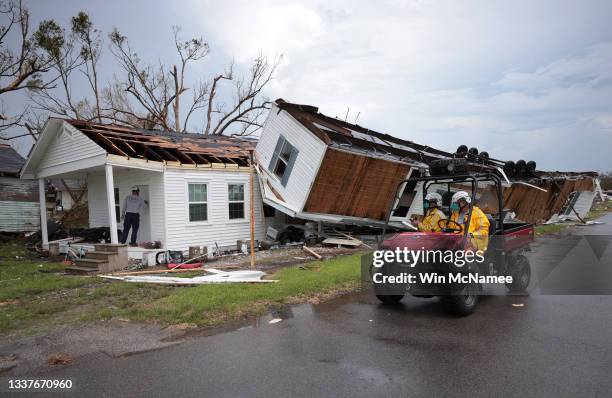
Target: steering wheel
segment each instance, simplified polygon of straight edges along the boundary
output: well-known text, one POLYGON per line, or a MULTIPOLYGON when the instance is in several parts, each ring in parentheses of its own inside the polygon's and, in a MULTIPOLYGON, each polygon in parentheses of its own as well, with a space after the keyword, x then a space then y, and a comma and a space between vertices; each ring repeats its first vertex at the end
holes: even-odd
POLYGON ((437 223, 439 228, 443 230, 445 232, 460 233, 463 231, 463 227, 461 225, 454 221, 450 219, 440 219, 437 223))

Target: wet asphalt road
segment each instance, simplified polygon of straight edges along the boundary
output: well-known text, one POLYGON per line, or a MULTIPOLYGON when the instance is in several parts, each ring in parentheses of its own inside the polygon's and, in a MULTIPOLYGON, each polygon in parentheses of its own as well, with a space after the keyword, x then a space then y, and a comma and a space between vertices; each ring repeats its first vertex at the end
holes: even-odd
MULTIPOLYGON (((382 306, 371 294, 361 293, 314 306, 309 304, 292 308, 281 323, 269 324, 270 316, 257 321, 255 325, 206 337, 192 338, 177 346, 121 358, 111 358, 102 354, 77 359, 72 366, 53 371, 43 376, 56 378, 71 377, 76 385, 75 396, 138 396, 157 397, 180 396, 364 396, 562 396, 603 397, 612 395, 612 296, 556 296, 533 293, 529 296, 492 296, 482 298, 476 312, 469 317, 459 318, 446 315, 433 299, 405 298, 399 306, 382 306)), ((532 262, 552 251, 559 243, 553 238, 546 238, 534 248, 532 262)), ((604 226, 589 227, 597 233, 612 234, 612 215, 608 215, 604 226)), ((610 260, 611 247, 604 254, 610 260)))

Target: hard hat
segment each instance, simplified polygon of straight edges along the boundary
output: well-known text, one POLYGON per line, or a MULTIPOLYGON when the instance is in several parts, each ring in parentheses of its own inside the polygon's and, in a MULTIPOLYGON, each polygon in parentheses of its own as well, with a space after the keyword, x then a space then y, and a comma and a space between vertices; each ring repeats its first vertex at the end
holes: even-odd
POLYGON ((136 186, 132 186, 131 191, 138 191, 139 193, 139 188, 136 186))
POLYGON ((441 204, 442 200, 442 196, 436 192, 428 192, 425 198, 425 200, 432 201, 436 201, 436 203, 441 204))
POLYGON ((458 200, 462 199, 466 201, 468 204, 471 203, 471 198, 469 194, 465 191, 459 191, 453 194, 451 202, 458 202, 458 200))

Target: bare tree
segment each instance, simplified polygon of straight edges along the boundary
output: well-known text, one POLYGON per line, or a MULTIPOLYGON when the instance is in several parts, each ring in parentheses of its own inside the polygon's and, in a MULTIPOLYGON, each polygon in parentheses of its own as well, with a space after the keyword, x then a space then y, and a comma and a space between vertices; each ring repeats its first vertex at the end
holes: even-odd
POLYGON ((101 32, 93 26, 91 19, 85 12, 81 11, 75 16, 71 18, 70 29, 68 33, 54 21, 46 20, 41 23, 38 31, 47 32, 53 32, 56 37, 61 38, 55 46, 47 46, 40 44, 41 48, 55 61, 52 67, 54 85, 29 90, 30 99, 33 104, 33 112, 38 118, 41 113, 47 116, 57 116, 102 122, 103 118, 101 104, 102 93, 99 84, 98 71, 97 67, 101 56, 102 43, 101 32), (78 90, 79 95, 75 94, 74 87, 83 79, 89 87, 90 91, 78 90))
POLYGON ((0 28, 0 93, 2 104, 0 112, 0 130, 4 130, 10 127, 22 124, 28 110, 27 108, 15 115, 8 115, 4 103, 4 95, 26 89, 44 89, 53 85, 53 79, 43 80, 44 75, 54 66, 57 59, 49 54, 63 44, 63 37, 56 31, 45 26, 41 25, 37 31, 31 34, 30 27, 29 12, 22 4, 21 0, 10 0, 8 1, 0 1, 0 17, 4 19, 3 24, 0 28), (9 42, 11 36, 15 36, 15 42, 12 46, 9 42))
POLYGON ((270 105, 269 101, 262 93, 263 89, 269 84, 282 60, 282 56, 277 56, 272 62, 261 52, 256 58, 251 66, 249 76, 245 77, 234 78, 232 72, 217 76, 213 81, 212 87, 208 101, 207 124, 204 131, 205 134, 220 135, 225 133, 230 126, 237 124, 241 125, 241 130, 234 134, 241 135, 247 135, 252 134, 261 128, 263 115, 270 105), (215 106, 216 88, 218 82, 224 79, 232 82, 234 104, 228 107, 223 104, 215 106), (213 127, 212 113, 216 113, 218 117, 213 127))
POLYGON ((81 71, 87 80, 94 96, 95 104, 95 115, 98 122, 102 122, 101 104, 98 80, 98 73, 97 66, 100 59, 102 43, 101 32, 93 27, 93 23, 85 12, 81 11, 76 16, 71 19, 71 27, 72 33, 76 38, 81 46, 80 51, 80 56, 84 70, 81 71))
POLYGON ((155 65, 143 65, 137 53, 130 45, 128 39, 117 30, 110 34, 111 49, 125 73, 125 81, 115 80, 113 93, 116 101, 105 109, 117 120, 122 120, 129 124, 135 121, 142 126, 142 118, 131 107, 128 112, 122 107, 126 101, 117 101, 121 96, 116 87, 122 87, 143 111, 150 125, 171 131, 186 132, 189 121, 193 114, 200 110, 206 109, 206 122, 202 132, 206 135, 220 135, 230 131, 230 126, 241 125, 240 129, 235 133, 243 135, 251 134, 261 128, 261 120, 265 111, 269 106, 269 102, 263 95, 263 91, 272 79, 282 59, 280 56, 271 61, 262 53, 255 59, 247 77, 236 77, 233 63, 222 73, 217 75, 209 81, 199 81, 191 88, 186 86, 189 65, 205 58, 209 52, 209 46, 201 37, 184 41, 179 36, 180 28, 173 26, 174 43, 177 51, 179 63, 167 68, 161 60, 155 65), (185 95, 189 90, 192 95, 187 103, 185 116, 181 119, 181 111, 185 95), (223 99, 232 98, 232 103, 227 105, 218 93, 222 90, 227 92, 223 99), (230 82, 224 85, 224 81, 230 82))

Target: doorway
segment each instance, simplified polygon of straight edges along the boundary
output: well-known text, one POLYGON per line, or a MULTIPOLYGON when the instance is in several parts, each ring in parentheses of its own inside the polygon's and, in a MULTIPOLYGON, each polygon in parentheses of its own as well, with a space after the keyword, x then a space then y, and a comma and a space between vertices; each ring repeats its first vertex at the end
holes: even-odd
POLYGON ((149 185, 137 185, 140 191, 140 195, 142 199, 146 200, 149 204, 142 212, 140 216, 140 223, 137 241, 139 243, 147 242, 151 241, 151 218, 149 192, 149 185))

